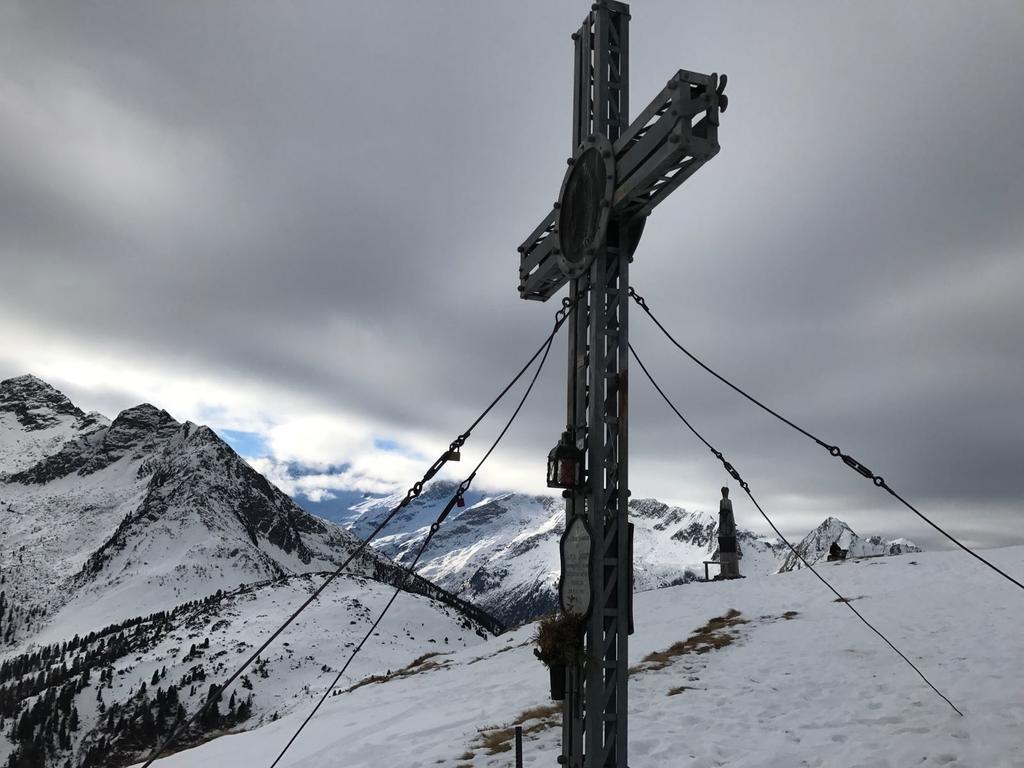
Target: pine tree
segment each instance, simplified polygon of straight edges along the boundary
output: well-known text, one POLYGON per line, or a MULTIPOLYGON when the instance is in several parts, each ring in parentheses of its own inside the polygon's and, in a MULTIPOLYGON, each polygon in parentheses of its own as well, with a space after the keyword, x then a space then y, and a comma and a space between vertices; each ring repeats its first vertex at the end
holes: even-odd
POLYGON ((221 715, 219 709, 219 701, 220 697, 217 688, 216 684, 211 684, 209 690, 206 701, 211 702, 203 717, 204 724, 209 728, 217 727, 221 720, 221 715))

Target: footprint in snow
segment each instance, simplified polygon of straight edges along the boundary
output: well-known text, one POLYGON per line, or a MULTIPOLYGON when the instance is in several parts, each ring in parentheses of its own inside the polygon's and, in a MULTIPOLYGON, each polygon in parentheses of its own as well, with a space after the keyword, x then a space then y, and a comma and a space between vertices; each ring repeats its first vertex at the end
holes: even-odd
POLYGON ((918 726, 916 727, 910 727, 899 729, 893 732, 895 736, 896 735, 911 733, 916 734, 922 734, 929 733, 931 729, 927 727, 918 726))

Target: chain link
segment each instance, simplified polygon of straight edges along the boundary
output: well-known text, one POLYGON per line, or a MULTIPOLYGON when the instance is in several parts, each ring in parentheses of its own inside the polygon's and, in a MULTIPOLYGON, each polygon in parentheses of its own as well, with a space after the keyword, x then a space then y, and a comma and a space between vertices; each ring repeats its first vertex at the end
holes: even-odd
POLYGON ((635 300, 637 304, 645 310, 649 310, 646 300, 642 296, 638 294, 631 285, 628 289, 628 295, 635 300))

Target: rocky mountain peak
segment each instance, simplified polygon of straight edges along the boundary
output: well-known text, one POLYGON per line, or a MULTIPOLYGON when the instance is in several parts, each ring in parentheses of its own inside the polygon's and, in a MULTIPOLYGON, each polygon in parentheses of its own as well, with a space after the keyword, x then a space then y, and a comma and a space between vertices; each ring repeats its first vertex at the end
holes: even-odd
POLYGON ((846 541, 857 535, 846 522, 830 515, 804 538, 813 537, 824 540, 828 539, 830 543, 843 537, 844 541, 839 542, 841 546, 845 546, 846 541))
POLYGON ((18 398, 25 400, 31 398, 36 392, 46 396, 53 394, 64 397, 60 392, 43 380, 32 373, 0 380, 0 401, 18 398))
POLYGON ((165 438, 182 426, 165 411, 146 402, 123 411, 114 419, 103 441, 108 450, 114 451, 165 438))
POLYGON ((84 435, 105 428, 108 423, 105 417, 96 413, 85 414, 62 393, 34 375, 24 375, 0 381, 0 474, 20 473, 59 450, 66 443, 84 435))
MULTIPOLYGON (((446 502, 455 492, 458 487, 458 483, 449 480, 437 479, 426 485, 418 498, 422 501, 439 501, 446 502)), ((404 492, 400 495, 404 496, 404 492)))
MULTIPOLYGON (((919 547, 906 539, 888 540, 880 536, 860 537, 846 522, 834 517, 829 516, 805 537, 795 548, 806 561, 813 564, 826 558, 833 543, 847 552, 851 558, 885 555, 891 555, 921 551, 919 547)), ((778 572, 797 570, 803 567, 803 562, 794 553, 789 552, 778 572)))
POLYGON ((655 518, 661 518, 669 509, 668 505, 654 498, 630 499, 629 507, 632 514, 655 518))
POLYGON ((9 412, 14 413, 20 425, 28 431, 46 429, 59 423, 61 415, 80 419, 85 417, 84 412, 79 409, 62 393, 44 381, 33 375, 29 374, 0 381, 0 412, 9 412))

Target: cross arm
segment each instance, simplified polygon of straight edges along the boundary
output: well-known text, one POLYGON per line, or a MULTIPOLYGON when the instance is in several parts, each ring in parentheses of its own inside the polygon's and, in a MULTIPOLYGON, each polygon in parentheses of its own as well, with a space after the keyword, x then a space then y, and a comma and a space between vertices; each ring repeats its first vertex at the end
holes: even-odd
POLYGON ((518 248, 520 255, 520 279, 519 290, 521 298, 526 299, 545 301, 562 287, 567 279, 557 264, 557 236, 558 210, 556 206, 542 220, 538 226, 518 248))
POLYGON ((622 221, 646 216, 675 189, 719 152, 718 136, 719 110, 727 103, 722 92, 726 79, 715 74, 706 75, 680 70, 630 125, 614 145, 616 161, 616 188, 612 205, 613 216, 622 221))
MULTIPOLYGON (((634 228, 672 192, 719 152, 718 135, 719 113, 728 104, 723 92, 727 77, 680 70, 630 125, 614 143, 615 181, 611 215, 618 222, 634 228)), ((558 209, 556 205, 520 246, 520 298, 545 301, 557 292, 568 280, 558 265, 558 209)))

